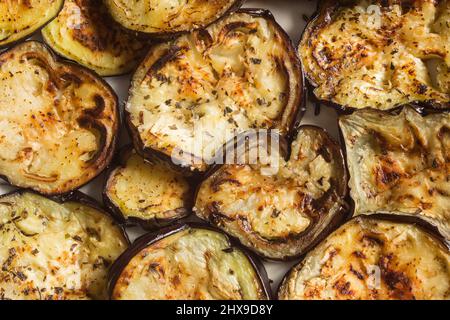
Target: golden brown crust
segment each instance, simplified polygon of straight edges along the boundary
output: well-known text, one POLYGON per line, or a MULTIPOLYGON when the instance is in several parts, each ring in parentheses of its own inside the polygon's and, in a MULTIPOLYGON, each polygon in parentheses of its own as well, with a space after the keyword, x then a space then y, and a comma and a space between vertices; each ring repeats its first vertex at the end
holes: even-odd
POLYGON ((155 46, 134 75, 126 108, 127 120, 137 150, 144 155, 152 152, 171 160, 181 167, 196 171, 205 172, 212 163, 215 153, 225 143, 235 135, 251 128, 268 128, 277 129, 284 135, 289 133, 294 123, 302 98, 302 75, 300 65, 289 39, 269 13, 265 11, 239 11, 202 30, 181 37, 171 42, 155 46))
POLYGON ((450 16, 450 2, 429 0, 403 1, 327 1, 322 2, 318 15, 308 26, 300 43, 299 52, 306 75, 315 88, 314 92, 317 98, 345 108, 354 108, 358 109, 369 107, 384 110, 408 103, 415 102, 441 109, 450 107, 450 94, 448 83, 450 60, 450 28, 447 22, 450 16), (428 64, 433 58, 438 61, 437 75, 435 80, 429 73, 428 64))
POLYGON ((83 65, 95 71, 102 76, 110 76, 123 74, 135 68, 144 53, 143 51, 148 45, 143 41, 139 41, 136 36, 123 30, 118 24, 111 20, 101 0, 66 0, 63 9, 59 14, 57 18, 44 28, 42 32, 45 41, 59 54, 67 58, 74 60, 83 65))
MULTIPOLYGON (((346 174, 343 157, 337 144, 322 129, 307 126, 301 128, 297 138, 293 144, 290 159, 286 161, 283 153, 278 150, 271 150, 263 141, 259 141, 245 153, 247 157, 236 162, 241 164, 226 164, 220 167, 201 184, 195 202, 194 212, 201 218, 210 222, 238 239, 245 245, 264 257, 279 260, 292 259, 304 253, 343 218, 344 198, 346 194, 346 174), (252 154, 258 154, 258 161, 249 163, 252 154), (264 161, 263 151, 269 153, 270 157, 264 161)), ((253 141, 252 136, 247 141, 253 141)))
POLYGON ((450 299, 450 256, 449 249, 429 234, 413 224, 398 223, 381 220, 358 217, 349 222, 337 230, 306 256, 302 263, 292 269, 285 279, 279 290, 279 298, 288 300, 341 299, 384 300, 388 299, 445 300, 450 299))
POLYGON ((134 151, 130 146, 120 151, 120 164, 111 171, 105 184, 104 197, 105 200, 115 212, 119 213, 120 219, 129 222, 138 222, 143 226, 147 228, 160 227, 191 214, 193 192, 189 181, 180 174, 171 170, 161 162, 155 161, 150 162, 145 160, 134 151))
POLYGON ((107 0, 105 3, 112 17, 126 28, 141 33, 157 35, 163 35, 184 32, 202 28, 207 26, 222 16, 239 8, 243 1, 241 0, 189 0, 176 2, 165 0, 145 0, 141 1, 135 0, 107 0))
POLYGON ((98 77, 81 67, 66 63, 57 62, 48 49, 39 42, 30 41, 19 45, 0 55, 1 80, 0 93, 1 130, 0 148, 1 152, 0 163, 0 173, 12 184, 20 187, 33 189, 44 194, 60 194, 69 192, 88 182, 100 173, 110 161, 114 150, 118 125, 117 97, 110 87, 98 77))
POLYGON ((58 12, 62 9, 64 1, 62 0, 27 0, 25 1, 14 0, 10 1, 0 1, 0 48, 11 45, 29 36, 42 27, 57 16, 58 12))

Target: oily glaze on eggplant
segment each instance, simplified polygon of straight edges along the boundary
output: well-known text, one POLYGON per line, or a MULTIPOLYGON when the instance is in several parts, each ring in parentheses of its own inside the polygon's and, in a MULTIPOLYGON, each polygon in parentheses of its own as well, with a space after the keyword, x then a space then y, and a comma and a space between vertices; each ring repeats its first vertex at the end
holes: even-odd
POLYGON ((163 230, 159 233, 145 235, 138 239, 116 262, 111 269, 110 278, 110 287, 111 299, 119 300, 265 300, 271 297, 269 282, 264 268, 261 263, 243 250, 235 246, 226 235, 204 225, 190 224, 188 225, 179 225, 163 230))
POLYGON ((193 194, 189 181, 181 175, 171 170, 159 161, 146 161, 133 150, 131 146, 127 146, 120 153, 119 164, 109 173, 104 190, 104 200, 121 221, 126 221, 132 223, 137 222, 145 228, 150 228, 161 227, 186 216, 190 213, 193 201, 193 194))
POLYGON ((44 26, 58 15, 63 6, 64 0, 29 0, 23 1, 14 0, 10 1, 0 1, 0 48, 9 46, 32 35, 36 31, 44 26))
POLYGON ((362 110, 340 118, 340 127, 345 141, 350 180, 349 185, 351 190, 350 194, 355 204, 355 215, 368 214, 378 212, 409 215, 421 218, 438 227, 441 233, 450 239, 450 182, 449 178, 450 170, 450 113, 433 113, 423 117, 411 107, 406 107, 398 113, 369 110, 362 110))
POLYGON ((145 42, 138 40, 136 36, 126 32, 110 18, 101 0, 66 0, 63 9, 56 18, 41 31, 46 43, 59 54, 64 57, 75 61, 86 67, 95 71, 102 76, 111 76, 124 74, 134 69, 143 55, 143 51, 147 46, 145 42))
POLYGON ((0 134, 0 174, 12 185, 32 189, 43 194, 61 194, 69 192, 88 182, 100 173, 110 161, 114 150, 118 125, 117 98, 112 89, 101 79, 82 67, 73 64, 58 62, 48 49, 40 42, 30 41, 16 46, 0 55, 0 134))
POLYGON ((213 22, 223 16, 239 8, 244 0, 189 0, 181 1, 159 0, 104 0, 111 16, 124 27, 136 32, 158 36, 172 35, 177 33, 190 31, 206 27, 213 22))
POLYGON ((318 99, 343 109, 361 109, 367 107, 385 110, 409 103, 414 103, 438 109, 450 109, 450 26, 448 22, 450 17, 450 1, 419 0, 415 1, 367 1, 363 0, 343 1, 326 0, 321 2, 317 15, 306 28, 299 47, 299 52, 306 76, 314 88, 315 95, 318 99))
POLYGON ((19 300, 107 299, 107 276, 109 267, 128 246, 128 240, 122 229, 110 217, 83 194, 76 193, 63 201, 58 202, 30 192, 17 191, 0 197, 0 264, 0 300, 7 299, 19 300))
POLYGON ((364 300, 446 300, 450 299, 450 250, 437 237, 414 224, 390 221, 377 217, 357 217, 341 227, 308 254, 300 264, 296 266, 288 273, 281 286, 278 294, 280 299, 285 300, 347 300, 351 299, 364 300))
MULTIPOLYGON (((347 176, 342 153, 336 142, 321 128, 309 126, 303 126, 292 146, 290 158, 286 160, 286 153, 273 142, 273 136, 269 146, 262 138, 249 137, 248 141, 257 140, 246 147, 245 157, 231 164, 226 164, 217 168, 201 185, 196 196, 194 211, 198 217, 208 221, 238 239, 245 245, 263 257, 276 260, 285 260, 294 258, 303 254, 333 228, 344 218, 347 176)), ((244 139, 237 143, 237 150, 245 144, 244 139)), ((283 146, 284 142, 280 140, 279 146, 283 146)))
POLYGON ((126 108, 127 120, 137 151, 146 156, 154 154, 188 171, 205 172, 214 161, 215 152, 236 134, 251 128, 266 128, 277 129, 284 135, 288 134, 295 121, 302 98, 302 76, 300 64, 288 37, 268 11, 256 10, 245 10, 232 14, 207 28, 154 47, 134 75, 126 108))

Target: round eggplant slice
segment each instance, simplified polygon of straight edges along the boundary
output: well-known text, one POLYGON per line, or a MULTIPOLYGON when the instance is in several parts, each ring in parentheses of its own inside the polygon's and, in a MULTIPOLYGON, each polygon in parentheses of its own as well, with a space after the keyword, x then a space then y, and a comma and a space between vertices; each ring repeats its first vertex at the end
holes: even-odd
POLYGON ((345 141, 350 180, 351 196, 355 204, 355 215, 366 214, 377 212, 415 216, 423 219, 439 228, 440 232, 450 239, 450 182, 449 178, 450 170, 450 113, 433 113, 423 117, 412 108, 406 106, 398 113, 373 110, 360 110, 351 115, 340 117, 340 127, 345 141))
POLYGON ((0 299, 27 299, 57 300, 64 299, 107 299, 107 276, 109 267, 128 246, 128 240, 123 231, 106 213, 102 211, 83 194, 77 193, 60 203, 33 193, 19 191, 0 197, 0 262, 2 266, 0 270, 0 299))
POLYGON ((183 225, 164 230, 158 234, 151 234, 145 235, 136 241, 115 263, 111 269, 111 280, 110 285, 111 299, 118 300, 265 300, 271 297, 267 275, 263 266, 244 251, 234 246, 226 235, 207 227, 199 225, 183 225))
POLYGON ((450 92, 448 80, 450 76, 450 26, 448 22, 450 15, 450 1, 408 1, 326 0, 321 2, 317 16, 309 23, 300 42, 299 51, 305 73, 311 84, 315 87, 314 92, 317 98, 340 108, 360 109, 368 107, 385 110, 409 103, 415 103, 438 109, 450 108, 450 92))
POLYGON ((450 300, 450 251, 439 239, 416 225, 379 219, 358 217, 343 225, 307 255, 303 261, 289 272, 279 289, 279 299, 288 300, 347 300, 351 299, 364 300, 405 300, 409 299, 428 300, 436 299, 441 300, 450 300))
POLYGON ((302 96, 302 77, 300 64, 290 41, 287 36, 268 11, 239 11, 203 30, 182 36, 171 42, 155 46, 134 75, 126 108, 127 120, 137 150, 144 155, 155 154, 186 170, 184 171, 205 172, 214 161, 215 152, 236 134, 251 128, 276 128, 284 135, 288 133, 293 125, 302 96))
POLYGON ((245 154, 245 159, 239 159, 233 164, 226 164, 217 168, 201 185, 196 196, 194 212, 201 218, 224 230, 263 257, 276 260, 285 260, 295 258, 303 254, 329 232, 344 218, 347 176, 343 156, 339 147, 325 131, 317 127, 307 126, 301 128, 293 144, 290 159, 286 161, 283 149, 283 138, 276 142, 274 134, 269 140, 270 145, 265 142, 266 138, 246 137, 237 142, 237 153, 245 154), (244 141, 251 141, 245 147, 248 152, 242 153, 244 141))
POLYGON ((159 161, 150 162, 145 160, 140 156, 130 147, 125 147, 120 153, 119 165, 112 170, 108 176, 104 190, 104 200, 112 210, 117 214, 121 221, 125 221, 133 223, 137 222, 145 228, 151 228, 160 227, 168 224, 176 220, 187 216, 191 211, 193 200, 193 193, 190 186, 189 181, 179 174, 169 169, 159 161))
POLYGON ((0 1, 0 48, 8 46, 30 36, 36 31, 44 26, 58 15, 63 6, 64 0, 29 0, 25 1, 0 1))
POLYGON ((126 28, 136 32, 160 36, 189 31, 205 27, 226 14, 239 8, 244 0, 189 0, 181 1, 159 0, 105 0, 105 4, 109 10, 112 17, 119 23, 126 28))
POLYGON ((39 42, 30 41, 21 44, 0 55, 0 128, 0 174, 13 185, 34 190, 43 194, 61 194, 69 192, 88 182, 100 173, 110 161, 115 147, 115 142, 118 125, 117 97, 110 87, 102 80, 84 68, 73 64, 58 62, 47 48, 39 42))
POLYGON ((56 18, 41 31, 46 43, 59 54, 64 57, 75 61, 86 67, 95 71, 102 76, 111 76, 124 74, 135 68, 143 56, 146 44, 138 40, 136 36, 123 31, 121 27, 111 20, 101 0, 66 0, 63 9, 56 18))

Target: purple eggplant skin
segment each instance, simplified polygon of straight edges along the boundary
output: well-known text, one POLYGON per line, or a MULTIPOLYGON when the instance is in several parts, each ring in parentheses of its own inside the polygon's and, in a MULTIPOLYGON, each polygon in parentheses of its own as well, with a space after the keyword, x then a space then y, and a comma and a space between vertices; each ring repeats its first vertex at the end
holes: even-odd
POLYGON ((122 26, 120 27, 128 32, 135 34, 139 38, 145 40, 153 40, 156 42, 167 41, 178 37, 184 34, 199 30, 206 28, 211 25, 233 13, 237 11, 244 10, 239 8, 244 4, 246 0, 231 0, 235 2, 225 13, 218 18, 207 25, 197 28, 190 30, 175 32, 167 32, 149 33, 138 31, 128 29, 115 20, 112 16, 108 9, 108 13, 111 19, 116 22, 116 24, 122 26))
MULTIPOLYGON (((269 10, 253 8, 246 8, 233 11, 237 13, 243 13, 248 14, 254 17, 261 17, 269 21, 278 31, 285 43, 285 46, 291 58, 295 63, 296 67, 299 71, 299 78, 297 79, 297 86, 298 94, 295 100, 294 106, 295 108, 289 116, 289 120, 287 125, 285 137, 290 141, 295 134, 296 130, 300 125, 302 119, 306 112, 306 105, 307 89, 305 85, 305 78, 302 66, 295 47, 287 32, 277 23, 273 15, 269 10)), ((172 169, 182 173, 183 175, 197 179, 201 179, 209 169, 203 171, 196 168, 190 168, 186 166, 179 165, 183 161, 176 161, 177 164, 173 162, 172 157, 157 150, 145 146, 136 127, 132 123, 130 114, 125 108, 124 113, 124 120, 126 127, 135 149, 138 154, 147 159, 159 159, 169 164, 172 169)), ((174 53, 169 52, 166 56, 163 57, 159 60, 169 60, 174 53)), ((132 86, 130 84, 129 91, 129 95, 131 95, 132 86)), ((224 16, 215 22, 217 22, 228 17, 224 16)), ((147 60, 147 57, 142 60, 147 60)))
MULTIPOLYGON (((392 215, 379 213, 367 216, 362 215, 354 218, 348 219, 342 223, 350 221, 357 218, 362 219, 376 221, 385 221, 398 223, 403 224, 409 224, 413 225, 417 227, 428 234, 450 252, 450 241, 445 238, 438 230, 436 227, 425 221, 416 217, 410 216, 392 215)), ((300 260, 300 262, 295 265, 287 272, 278 286, 276 293, 276 299, 279 300, 279 295, 281 288, 285 282, 290 276, 293 271, 299 266, 303 266, 306 253, 300 260)), ((309 251, 313 250, 316 246, 320 244, 321 240, 313 247, 309 251)), ((325 240, 326 236, 323 240, 321 241, 325 240)))
MULTIPOLYGON (((118 168, 124 168, 128 159, 133 151, 133 146, 130 144, 121 148, 117 153, 115 158, 108 169, 105 177, 102 194, 103 201, 105 205, 109 210, 116 220, 125 225, 130 226, 140 225, 144 229, 150 231, 160 229, 172 224, 181 219, 185 218, 191 214, 193 203, 193 191, 191 192, 191 196, 187 200, 183 208, 175 209, 176 217, 167 219, 155 219, 149 220, 133 217, 126 218, 122 212, 109 197, 107 188, 108 186, 108 182, 110 178, 118 168)), ((195 190, 195 187, 199 182, 192 178, 188 180, 192 190, 195 190)), ((154 161, 161 161, 158 159, 154 159, 154 161)), ((172 170, 169 167, 168 170, 172 170)))
MULTIPOLYGON (((99 158, 103 157, 97 167, 98 167, 96 174, 90 179, 68 191, 57 191, 49 193, 40 192, 39 190, 29 190, 35 193, 42 195, 46 197, 63 196, 61 197, 69 196, 73 193, 89 183, 103 173, 106 168, 110 165, 119 143, 119 133, 121 120, 120 119, 119 100, 117 94, 109 83, 93 71, 70 60, 65 59, 59 56, 44 42, 33 40, 28 40, 16 45, 19 46, 24 43, 31 42, 35 42, 45 47, 50 54, 55 63, 67 66, 73 69, 77 69, 81 70, 89 75, 99 81, 114 99, 114 117, 116 117, 114 126, 112 129, 113 132, 109 146, 105 149, 105 138, 103 135, 100 139, 102 146, 101 156, 96 157, 99 158)), ((18 187, 11 183, 6 175, 0 175, 0 179, 4 180, 9 186, 18 187)), ((16 47, 12 47, 0 53, 0 58, 5 54, 14 49, 16 47)), ((104 133, 102 129, 101 131, 102 135, 104 133)))
MULTIPOLYGON (((309 32, 320 28, 328 24, 331 19, 331 15, 341 6, 341 3, 347 0, 318 0, 316 11, 312 15, 303 31, 297 44, 297 51, 298 51, 303 40, 307 37, 309 32)), ((313 91, 317 86, 312 79, 312 77, 303 69, 303 75, 307 83, 305 84, 306 90, 310 94, 309 96, 313 103, 329 107, 335 110, 338 115, 347 115, 354 112, 355 108, 338 104, 327 100, 322 100, 316 97, 313 91)), ((432 112, 436 110, 440 111, 444 110, 442 105, 434 103, 433 101, 417 101, 415 102, 409 102, 419 111, 425 111, 432 112)), ((399 105, 390 110, 395 110, 403 106, 399 105)))
POLYGON ((24 41, 24 40, 29 38, 36 34, 40 33, 40 31, 56 18, 58 15, 62 10, 64 6, 64 2, 63 0, 60 6, 60 7, 55 15, 48 21, 33 32, 31 34, 27 35, 22 38, 12 42, 4 45, 0 45, 0 55, 6 49, 12 48, 13 47, 24 41))
MULTIPOLYGON (((342 179, 338 180, 339 184, 337 189, 341 189, 341 199, 343 199, 342 206, 337 210, 329 224, 313 239, 311 239, 308 245, 299 253, 295 255, 285 257, 280 259, 278 258, 268 257, 263 255, 254 248, 245 247, 261 258, 266 261, 283 262, 288 262, 297 260, 303 257, 308 252, 351 217, 353 211, 349 201, 351 200, 349 194, 348 185, 349 177, 346 164, 346 159, 340 146, 329 134, 325 129, 314 125, 303 125, 296 128, 296 132, 293 134, 294 140, 302 129, 309 129, 322 131, 331 143, 330 147, 335 151, 335 153, 340 155, 342 171, 342 179)), ((291 146, 285 138, 279 136, 280 148, 280 155, 286 160, 290 159, 291 150, 291 146)), ((245 134, 244 132, 243 134, 236 137, 225 146, 225 153, 235 150, 240 145, 238 144, 246 143, 245 134)), ((205 181, 227 164, 217 164, 210 168, 210 169, 203 177, 202 181, 205 181)), ((196 203, 199 191, 202 185, 200 183, 195 193, 194 203, 196 203)), ((208 221, 215 227, 218 227, 215 221, 208 221)), ((235 241, 240 241, 236 239, 235 241)))
POLYGON ((80 191, 74 191, 70 193, 62 195, 52 196, 46 196, 32 190, 26 189, 17 189, 12 191, 5 194, 0 195, 0 199, 4 198, 9 196, 20 195, 24 193, 30 193, 42 196, 57 203, 62 204, 69 202, 77 202, 90 207, 96 210, 109 217, 113 220, 115 225, 120 229, 123 236, 126 241, 128 246, 131 244, 127 233, 123 224, 122 224, 116 219, 112 213, 107 210, 99 203, 93 198, 80 191))
POLYGON ((198 229, 202 229, 216 232, 226 236, 230 244, 230 249, 235 248, 243 252, 253 266, 258 277, 262 288, 267 299, 270 300, 274 298, 270 284, 270 280, 263 264, 257 256, 252 252, 243 247, 237 240, 221 231, 205 223, 191 222, 185 223, 176 223, 173 225, 157 231, 145 234, 134 241, 130 247, 114 262, 109 271, 108 279, 108 290, 109 296, 111 299, 115 285, 123 270, 128 264, 141 250, 169 236, 189 228, 198 229))

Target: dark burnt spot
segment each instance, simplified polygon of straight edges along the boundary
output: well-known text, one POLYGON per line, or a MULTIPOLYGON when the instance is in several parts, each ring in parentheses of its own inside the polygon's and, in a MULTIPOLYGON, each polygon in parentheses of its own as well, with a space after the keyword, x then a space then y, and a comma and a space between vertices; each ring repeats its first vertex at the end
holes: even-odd
POLYGON ((5 261, 2 266, 2 271, 8 271, 8 270, 12 263, 16 255, 16 249, 14 248, 10 248, 8 251, 8 257, 5 261))
POLYGON ((60 76, 60 79, 64 82, 66 87, 70 85, 71 84, 75 84, 76 86, 80 86, 83 82, 79 77, 72 73, 65 73, 60 76))
POLYGON ((414 299, 414 294, 413 296, 411 281, 408 276, 404 273, 400 271, 393 269, 393 255, 389 254, 380 258, 379 265, 381 273, 382 278, 391 292, 391 295, 396 299, 414 299))
POLYGON ((365 278, 363 274, 359 271, 353 268, 353 265, 350 265, 350 272, 356 276, 359 280, 363 280, 365 278))
POLYGON ((362 242, 366 242, 367 243, 371 246, 377 245, 379 246, 383 246, 385 242, 376 235, 370 234, 364 234, 361 239, 362 242))
POLYGON ((355 251, 351 254, 354 256, 361 259, 366 259, 366 255, 363 252, 359 251, 355 251))
POLYGON ((427 86, 423 84, 419 84, 421 85, 418 85, 417 90, 418 94, 425 94, 427 91, 427 86))
POLYGON ((181 283, 181 281, 178 275, 175 275, 171 280, 172 284, 176 287, 178 287, 181 283))
POLYGON ((228 248, 221 250, 225 253, 231 253, 235 250, 231 247, 229 248, 228 248))
POLYGON ((86 113, 94 117, 97 117, 103 113, 105 109, 106 104, 104 99, 101 95, 97 94, 95 94, 92 99, 93 99, 95 105, 93 109, 90 109, 86 111, 86 113))
POLYGON ((346 279, 339 279, 333 286, 333 288, 337 290, 341 295, 349 296, 354 294, 355 293, 351 290, 351 286, 350 282, 346 281, 344 280, 346 279))
POLYGON ((235 185, 238 187, 242 186, 241 182, 233 177, 232 173, 231 173, 226 170, 220 170, 211 178, 211 182, 210 187, 211 185, 211 190, 215 193, 220 191, 221 190, 221 186, 227 183, 235 185))

